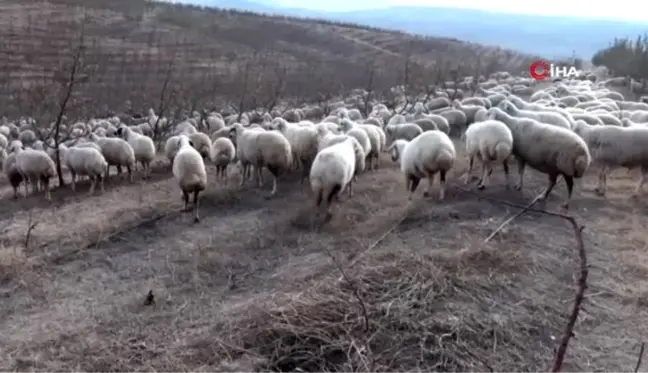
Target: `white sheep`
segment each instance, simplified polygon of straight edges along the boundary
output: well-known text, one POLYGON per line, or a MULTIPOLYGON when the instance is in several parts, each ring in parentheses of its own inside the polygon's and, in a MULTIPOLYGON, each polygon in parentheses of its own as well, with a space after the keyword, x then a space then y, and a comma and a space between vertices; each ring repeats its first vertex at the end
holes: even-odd
POLYGON ((453 143, 445 133, 438 131, 429 131, 423 133, 411 141, 401 139, 395 140, 388 150, 392 155, 392 160, 400 163, 400 168, 404 175, 406 189, 410 192, 408 200, 412 200, 413 194, 417 188, 422 178, 428 178, 428 187, 424 194, 425 197, 430 196, 432 187, 434 182, 434 177, 438 172, 440 176, 440 181, 439 200, 443 200, 445 196, 445 185, 447 172, 453 167, 456 157, 456 151, 453 143))
POLYGON ((315 202, 316 212, 319 213, 322 207, 326 207, 325 221, 329 221, 332 216, 331 208, 333 199, 339 196, 344 190, 348 188, 349 197, 353 195, 353 180, 354 176, 357 172, 357 165, 364 169, 364 162, 365 156, 363 148, 356 139, 348 135, 345 140, 327 147, 318 153, 313 162, 309 177, 311 188, 315 196, 315 202))
POLYGON ((478 189, 483 189, 487 186, 488 178, 492 172, 492 162, 502 162, 508 189, 509 175, 508 159, 511 154, 513 147, 513 137, 511 131, 504 123, 494 120, 488 120, 472 124, 467 130, 464 135, 465 139, 466 152, 469 158, 469 168, 464 182, 468 183, 470 179, 475 158, 479 159, 482 165, 482 174, 478 184, 478 189))
MULTIPOLYGON (((292 164, 292 152, 289 141, 280 133, 273 131, 263 131, 250 129, 246 129, 242 124, 237 123, 232 126, 230 133, 230 138, 237 148, 237 156, 243 167, 243 171, 244 175, 249 166, 254 166, 257 174, 257 182, 260 188, 262 185, 262 168, 267 168, 273 176, 273 186, 272 191, 269 197, 275 196, 277 189, 277 178, 281 173, 289 170, 292 164)), ((242 178, 240 186, 244 186, 245 178, 242 178)))
POLYGON ((62 159, 71 175, 71 188, 74 193, 76 190, 76 179, 77 175, 87 176, 91 179, 91 184, 88 195, 93 195, 97 181, 99 181, 101 190, 104 193, 104 177, 108 168, 108 164, 100 151, 92 147, 79 147, 75 146, 68 148, 65 144, 60 144, 59 149, 62 159))
POLYGON ((195 132, 197 133, 189 134, 188 136, 192 143, 194 147, 201 155, 204 159, 209 158, 212 142, 209 136, 204 133, 200 132, 195 132))
POLYGON ((14 193, 13 199, 18 198, 18 189, 20 185, 23 181, 23 178, 16 166, 16 153, 18 149, 22 149, 23 144, 18 141, 15 141, 10 144, 8 148, 9 154, 7 154, 3 161, 2 165, 3 171, 10 183, 13 189, 14 193))
POLYGON ((184 204, 184 211, 189 211, 189 194, 192 193, 193 197, 194 222, 197 223, 200 221, 199 214, 199 193, 207 188, 207 176, 204 162, 202 157, 199 152, 195 149, 190 139, 185 135, 180 135, 179 148, 174 159, 172 167, 172 172, 180 187, 182 192, 184 204))
POLYGON ((213 142, 210 152, 210 159, 217 169, 216 176, 222 180, 226 179, 228 165, 234 161, 236 157, 236 149, 230 138, 222 137, 213 142))
POLYGON ((416 137, 423 133, 421 127, 416 124, 412 123, 404 123, 400 124, 388 124, 385 128, 385 132, 389 139, 389 142, 392 143, 396 140, 401 139, 409 141, 413 140, 416 137))
POLYGON ((106 172, 105 179, 107 179, 109 175, 109 169, 111 165, 116 166, 119 175, 122 171, 122 167, 126 167, 128 172, 130 182, 133 182, 132 172, 135 165, 135 156, 133 148, 124 140, 119 138, 101 137, 93 133, 90 136, 91 141, 97 143, 101 149, 102 154, 106 160, 109 166, 106 172))
POLYGON ((557 113, 549 111, 535 111, 518 109, 511 101, 505 100, 497 106, 508 114, 517 117, 526 118, 530 118, 540 122, 545 123, 564 128, 569 129, 571 128, 571 123, 561 115, 557 113))
POLYGON ((312 126, 301 126, 297 124, 288 122, 282 118, 275 118, 270 127, 280 132, 287 139, 291 149, 293 162, 296 167, 302 169, 301 182, 307 177, 312 163, 317 153, 319 139, 317 130, 312 126))
POLYGON ((144 172, 144 178, 147 178, 150 174, 150 164, 154 161, 156 153, 155 145, 153 141, 150 137, 137 133, 127 126, 120 126, 116 134, 127 141, 132 148, 134 152, 136 162, 141 162, 144 172))
POLYGON ((56 176, 56 166, 54 162, 45 151, 30 149, 32 148, 20 148, 15 151, 16 156, 15 160, 17 170, 25 181, 25 197, 29 195, 28 188, 28 184, 32 183, 32 192, 35 193, 39 189, 39 182, 42 182, 42 186, 45 191, 45 196, 48 201, 52 201, 49 188, 49 179, 56 176))
POLYGON ((623 127, 615 126, 592 126, 583 121, 579 120, 575 123, 574 132, 583 138, 588 145, 595 162, 600 163, 601 167, 599 172, 598 181, 595 192, 600 195, 604 196, 607 188, 607 176, 613 168, 622 167, 631 169, 637 167, 641 168, 641 177, 635 189, 635 194, 639 194, 648 174, 648 127, 638 126, 623 127))
POLYGON ((514 118, 498 108, 490 108, 490 119, 496 119, 506 123, 513 135, 513 151, 518 163, 519 180, 514 189, 522 191, 523 185, 523 175, 526 164, 549 176, 549 185, 538 200, 545 200, 557 182, 558 176, 562 175, 567 185, 568 196, 561 207, 568 208, 573 192, 574 178, 581 178, 587 171, 591 163, 591 157, 586 142, 572 131, 558 126, 542 123, 530 118, 514 118))

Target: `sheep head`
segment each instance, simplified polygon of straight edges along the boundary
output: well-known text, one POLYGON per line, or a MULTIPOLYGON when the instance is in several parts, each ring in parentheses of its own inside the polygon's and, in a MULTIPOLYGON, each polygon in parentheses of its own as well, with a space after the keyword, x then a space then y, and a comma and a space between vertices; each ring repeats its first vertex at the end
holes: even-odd
POLYGON ((408 141, 406 140, 400 139, 396 139, 390 146, 387 150, 387 152, 391 154, 391 158, 393 162, 399 162, 400 158, 400 156, 405 146, 407 145, 408 141))

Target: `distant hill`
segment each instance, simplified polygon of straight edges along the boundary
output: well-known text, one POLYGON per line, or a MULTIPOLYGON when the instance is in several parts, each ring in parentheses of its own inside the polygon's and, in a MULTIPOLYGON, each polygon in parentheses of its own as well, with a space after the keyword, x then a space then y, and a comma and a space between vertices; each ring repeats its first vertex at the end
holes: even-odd
POLYGON ((634 36, 648 32, 648 22, 640 22, 585 19, 576 17, 541 16, 503 13, 444 7, 395 7, 379 9, 347 12, 325 12, 281 7, 271 1, 219 0, 196 0, 191 2, 212 6, 234 7, 256 11, 270 12, 347 21, 377 27, 394 29, 424 35, 449 37, 487 45, 494 45, 548 57, 562 57, 571 56, 573 51, 578 56, 589 59, 595 52, 607 46, 615 37, 634 36))
MULTIPOLYGON (((191 92, 184 99, 207 99, 235 94, 241 83, 236 80, 248 60, 258 70, 266 68, 268 76, 285 69, 287 95, 305 97, 364 86, 369 65, 378 70, 373 80, 376 87, 384 88, 399 84, 407 55, 415 62, 427 65, 443 60, 444 64, 474 63, 480 58, 498 62, 494 67, 520 71, 528 65, 531 57, 498 48, 487 47, 450 38, 416 37, 406 33, 355 25, 282 16, 274 17, 240 11, 231 11, 141 0, 2 0, 0 6, 0 108, 27 103, 26 99, 17 96, 16 92, 25 93, 24 87, 41 85, 65 78, 65 66, 70 63, 79 38, 80 22, 86 15, 90 17, 84 29, 87 46, 84 62, 89 66, 87 89, 99 88, 95 103, 113 108, 127 99, 140 108, 147 102, 158 100, 168 65, 174 60, 178 80, 173 87, 191 92)), ((242 4, 239 0, 228 0, 222 6, 242 4)), ((248 6, 259 7, 256 3, 247 2, 248 6)))

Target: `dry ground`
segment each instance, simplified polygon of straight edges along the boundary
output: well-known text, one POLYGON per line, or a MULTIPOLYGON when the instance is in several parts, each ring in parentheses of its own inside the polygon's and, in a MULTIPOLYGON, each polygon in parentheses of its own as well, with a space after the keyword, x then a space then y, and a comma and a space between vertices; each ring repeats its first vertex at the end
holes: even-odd
MULTIPOLYGON (((249 187, 238 192, 235 179, 222 186, 213 180, 202 201, 202 223, 192 226, 190 214, 181 214, 180 192, 168 173, 159 168, 151 181, 133 184, 109 182, 105 194, 92 197, 72 195, 67 189, 54 191, 51 206, 38 197, 15 201, 3 185, 0 219, 0 370, 165 371, 208 370, 374 370, 507 371, 548 369, 573 301, 578 258, 570 226, 559 218, 529 213, 517 219, 488 245, 480 244, 514 208, 483 200, 451 186, 445 201, 418 198, 409 206, 400 175, 385 156, 381 170, 361 175, 353 199, 344 197, 331 224, 313 232, 306 225, 310 203, 307 190, 293 180, 282 183, 278 198, 266 200, 264 191, 249 187), (405 215, 405 219, 374 248, 364 251, 405 215), (24 242, 30 219, 35 225, 27 248, 24 242), (144 306, 147 291, 152 290, 157 304, 144 306), (332 256, 344 269, 345 277, 333 263, 332 256)), ((648 226, 646 197, 630 199, 634 179, 623 169, 615 173, 607 201, 592 194, 594 177, 588 176, 577 193, 571 212, 585 228, 586 247, 591 268, 588 294, 567 355, 565 370, 624 371, 632 370, 647 323, 648 259, 644 229, 648 226)), ((499 168, 490 188, 481 194, 526 205, 545 185, 545 177, 530 172, 524 194, 504 189, 499 168)), ((565 192, 562 183, 547 203, 547 209, 556 209, 565 192)), ((462 185, 457 176, 466 168, 463 160, 451 177, 450 185, 462 185)))

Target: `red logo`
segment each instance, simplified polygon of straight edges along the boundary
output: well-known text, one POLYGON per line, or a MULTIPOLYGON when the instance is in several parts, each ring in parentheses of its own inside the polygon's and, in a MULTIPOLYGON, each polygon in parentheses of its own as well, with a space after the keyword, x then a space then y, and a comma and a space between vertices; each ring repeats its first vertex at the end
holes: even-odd
POLYGON ((532 78, 540 81, 545 79, 549 77, 550 73, 550 65, 545 61, 539 60, 532 63, 529 68, 529 72, 532 78))

